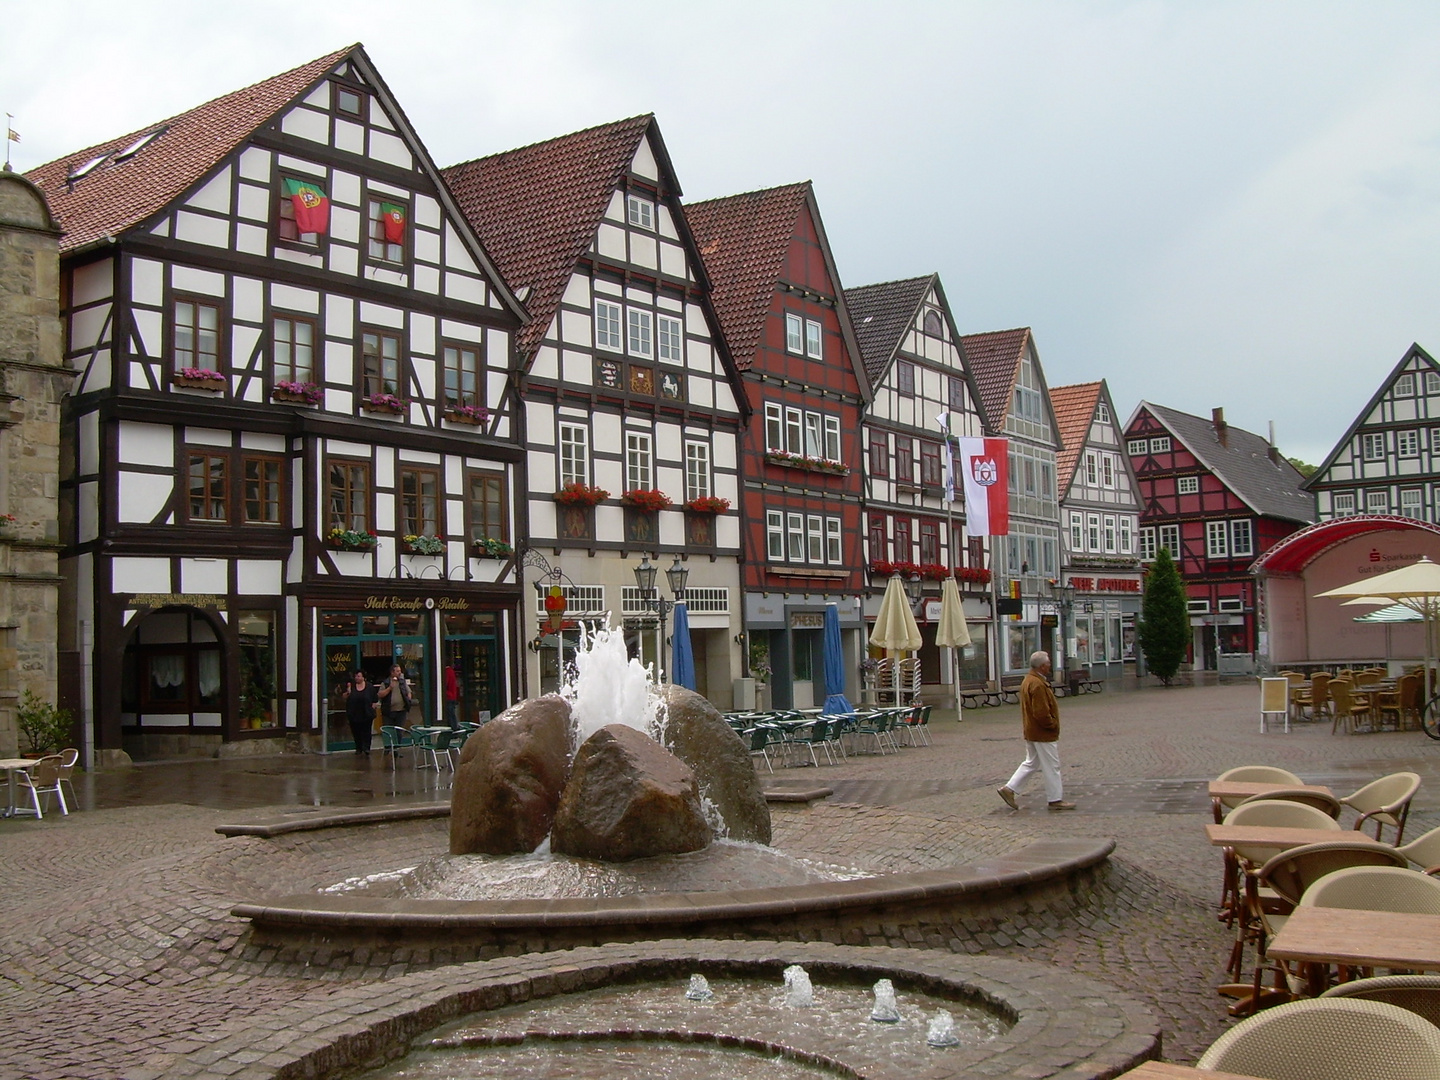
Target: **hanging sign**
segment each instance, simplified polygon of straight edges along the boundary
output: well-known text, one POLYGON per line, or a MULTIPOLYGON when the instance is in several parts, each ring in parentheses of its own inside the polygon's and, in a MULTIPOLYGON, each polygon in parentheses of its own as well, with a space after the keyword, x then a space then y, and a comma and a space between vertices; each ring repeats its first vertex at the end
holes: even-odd
POLYGON ((562 587, 558 585, 551 585, 548 590, 543 602, 547 616, 545 627, 552 634, 557 634, 564 628, 564 615, 567 605, 562 587))

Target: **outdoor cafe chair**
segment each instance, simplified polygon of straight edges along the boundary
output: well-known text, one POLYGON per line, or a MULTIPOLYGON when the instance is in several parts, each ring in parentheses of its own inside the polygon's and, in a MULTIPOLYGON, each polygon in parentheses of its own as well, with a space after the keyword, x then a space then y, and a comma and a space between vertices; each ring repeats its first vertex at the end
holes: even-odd
POLYGON ((1411 801, 1420 785, 1421 777, 1414 772, 1397 772, 1371 782, 1350 795, 1340 799, 1341 804, 1356 810, 1359 815, 1353 827, 1359 831, 1368 821, 1375 823, 1375 838, 1380 841, 1383 827, 1387 825, 1397 829, 1393 843, 1397 846, 1401 843, 1411 801))
POLYGON ((829 734, 831 722, 822 716, 805 727, 796 729, 791 733, 790 744, 807 750, 813 766, 818 767, 819 763, 815 747, 820 746, 830 764, 836 764, 830 745, 829 734))
MULTIPOLYGON (((1218 776, 1215 780, 1254 783, 1271 783, 1295 785, 1303 785, 1303 781, 1295 774, 1281 768, 1259 765, 1248 765, 1231 768, 1218 776)), ((1215 823, 1220 824, 1225 813, 1245 801, 1245 797, 1228 797, 1223 799, 1212 797, 1212 811, 1215 823)))
POLYGON ((753 760, 757 755, 764 760, 768 771, 774 773, 770 752, 772 747, 783 748, 784 736, 780 730, 766 725, 758 725, 743 734, 748 738, 750 755, 753 760))
POLYGON ((855 729, 856 736, 868 736, 874 739, 877 752, 884 755, 888 748, 898 753, 898 747, 894 741, 892 733, 895 710, 883 710, 861 718, 855 729))
POLYGON ((1404 845, 1397 845, 1397 849, 1412 863, 1421 868, 1424 873, 1432 875, 1440 874, 1440 826, 1427 832, 1420 837, 1404 845))
POLYGON ((441 730, 417 728, 409 730, 411 742, 416 751, 414 761, 416 769, 433 768, 439 771, 439 755, 443 750, 448 763, 451 732, 447 729, 441 730))
MULTIPOLYGON (((1304 804, 1282 800, 1272 800, 1244 804, 1227 813, 1223 824, 1236 825, 1320 829, 1341 833, 1339 823, 1324 812, 1304 804)), ((1275 846, 1253 845, 1237 845, 1224 849, 1223 883, 1220 909, 1222 918, 1230 924, 1242 913, 1245 875, 1266 864, 1276 852, 1275 846)), ((1238 959, 1232 952, 1232 960, 1238 959)))
POLYGON ((30 807, 17 806, 13 812, 17 815, 32 815, 43 819, 41 796, 54 794, 62 815, 68 816, 68 810, 60 784, 60 770, 62 759, 61 755, 50 755, 39 759, 28 769, 17 769, 11 773, 17 777, 17 784, 29 793, 30 807))
POLYGON ((77 805, 73 783, 72 776, 79 757, 79 751, 75 748, 65 748, 58 753, 62 760, 59 769, 58 781, 64 787, 68 787, 70 795, 67 805, 77 805))
POLYGON ((394 725, 383 725, 380 732, 382 748, 382 753, 388 756, 393 771, 395 767, 395 761, 402 748, 413 746, 410 734, 404 728, 394 725))
POLYGON ((1310 720, 1317 720, 1325 711, 1334 712, 1329 689, 1330 677, 1326 672, 1317 672, 1310 680, 1308 684, 1291 685, 1291 701, 1296 708, 1297 716, 1303 716, 1308 708, 1310 720))
POLYGON ((1338 820, 1342 808, 1339 799, 1323 791, 1308 790, 1303 787, 1279 789, 1251 796, 1240 803, 1242 805, 1273 800, 1280 800, 1301 803, 1321 811, 1338 820))
POLYGON ((1358 866, 1336 871, 1318 880, 1307 889, 1301 899, 1300 906, 1350 909, 1417 914, 1440 915, 1440 879, 1406 868, 1378 866, 1358 866))
POLYGON ((1280 1005, 1244 1020, 1220 1036, 1197 1062, 1198 1069, 1278 1080, 1430 1080, 1440 1077, 1440 1029, 1409 1010, 1383 1002, 1323 997, 1280 1005))
POLYGON ((1393 714, 1396 720, 1396 730, 1406 730, 1412 718, 1419 727, 1421 698, 1420 691, 1421 681, 1419 675, 1406 675, 1400 679, 1394 691, 1380 691, 1377 697, 1376 708, 1382 724, 1386 715, 1393 714))
POLYGON ((1356 732, 1355 722, 1356 717, 1367 717, 1371 711, 1370 698, 1366 696, 1356 697, 1351 680, 1337 677, 1329 683, 1329 693, 1333 700, 1334 718, 1332 722, 1332 736, 1343 727, 1350 735, 1356 732))
POLYGON ((1413 1012, 1434 1024, 1440 1024, 1440 975, 1415 974, 1384 976, 1360 979, 1339 984, 1324 991, 1321 998, 1344 998, 1384 1002, 1413 1012))

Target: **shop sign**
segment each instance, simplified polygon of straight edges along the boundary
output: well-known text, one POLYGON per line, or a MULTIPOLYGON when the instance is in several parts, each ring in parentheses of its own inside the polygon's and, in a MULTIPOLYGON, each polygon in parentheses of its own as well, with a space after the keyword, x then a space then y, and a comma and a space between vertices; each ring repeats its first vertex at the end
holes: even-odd
POLYGON ((938 623, 940 619, 942 610, 942 601, 933 599, 926 599, 924 606, 924 618, 927 623, 938 623))
POLYGON ((132 595, 128 605, 134 607, 142 607, 157 608, 169 606, 188 606, 221 610, 227 610, 227 597, 210 594, 138 593, 132 595))
POLYGON ((1095 578, 1070 576, 1069 582, 1077 591, 1092 592, 1141 592, 1139 578, 1095 578))
POLYGON ((394 595, 371 595, 364 598, 362 605, 365 610, 398 611, 418 611, 423 608, 427 610, 438 609, 447 612, 465 612, 470 610, 470 603, 467 599, 450 597, 402 597, 394 595))
POLYGON ((804 612, 791 613, 791 629, 823 629, 824 623, 824 617, 822 613, 804 612))

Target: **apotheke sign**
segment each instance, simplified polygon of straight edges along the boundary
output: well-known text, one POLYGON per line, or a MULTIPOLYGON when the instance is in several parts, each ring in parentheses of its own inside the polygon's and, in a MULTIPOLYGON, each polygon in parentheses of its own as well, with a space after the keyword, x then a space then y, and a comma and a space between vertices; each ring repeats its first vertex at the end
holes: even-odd
POLYGON ((1139 578, 1095 578, 1070 576, 1069 582, 1077 591, 1090 592, 1141 592, 1139 578))

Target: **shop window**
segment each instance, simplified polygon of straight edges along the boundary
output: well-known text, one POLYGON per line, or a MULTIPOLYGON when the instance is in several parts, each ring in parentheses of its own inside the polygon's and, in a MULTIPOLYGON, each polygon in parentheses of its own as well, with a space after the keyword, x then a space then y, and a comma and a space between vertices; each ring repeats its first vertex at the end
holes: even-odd
POLYGON ((239 671, 240 677, 239 720, 241 729, 261 729, 280 726, 277 692, 277 650, 275 613, 271 611, 240 611, 234 615, 239 643, 239 671))
POLYGON ((399 470, 400 511, 402 535, 432 537, 440 535, 438 512, 439 488, 438 472, 429 469, 403 468, 399 470))

